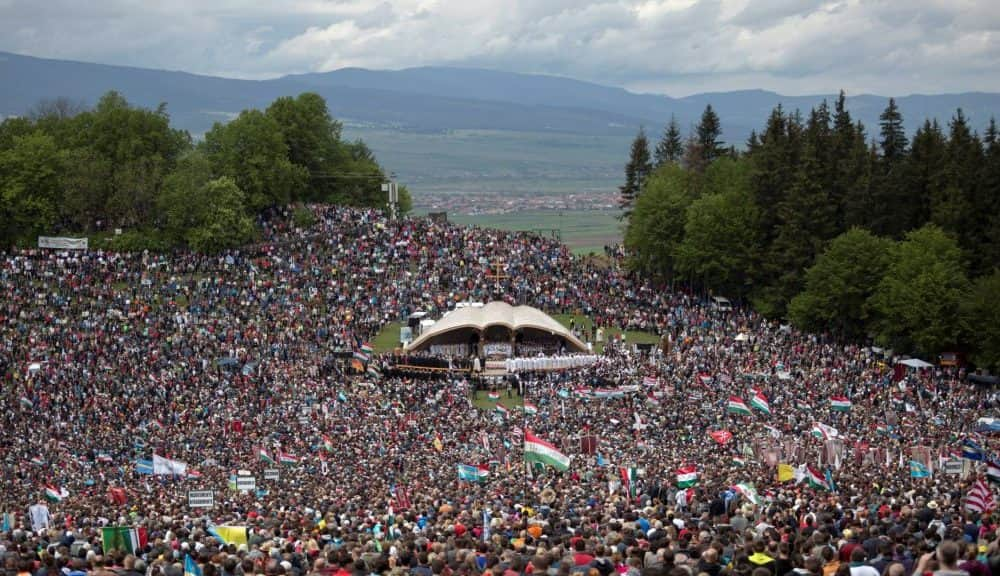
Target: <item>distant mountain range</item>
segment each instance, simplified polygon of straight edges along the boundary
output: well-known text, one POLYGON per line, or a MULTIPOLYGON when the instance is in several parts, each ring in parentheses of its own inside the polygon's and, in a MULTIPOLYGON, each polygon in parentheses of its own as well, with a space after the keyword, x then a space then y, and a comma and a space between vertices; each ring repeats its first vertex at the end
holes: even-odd
MULTIPOLYGON (((178 72, 45 59, 0 52, 0 116, 20 115, 40 100, 63 96, 92 105, 106 91, 115 89, 135 104, 152 107, 164 101, 176 125, 198 134, 247 107, 264 107, 276 97, 310 90, 323 94, 335 116, 350 124, 419 132, 434 132, 460 129, 556 132, 596 135, 633 134, 641 124, 655 137, 673 113, 684 129, 696 123, 706 104, 711 103, 719 113, 727 141, 740 144, 753 128, 760 128, 775 104, 805 112, 825 98, 832 101, 836 95, 786 96, 760 90, 708 93, 679 98, 633 93, 624 89, 559 77, 520 74, 478 69, 428 67, 389 71, 348 68, 325 73, 293 75, 262 81, 229 79, 178 72)), ((960 106, 976 127, 985 123, 991 114, 1000 113, 1000 94, 974 93, 905 96, 897 98, 911 132, 924 118, 935 117, 945 123, 960 106)), ((873 130, 888 99, 881 96, 861 95, 848 98, 851 112, 873 130)))
MULTIPOLYGON (((326 73, 292 75, 260 81, 203 76, 188 73, 46 59, 0 52, 0 117, 22 115, 41 100, 65 97, 92 106, 107 90, 117 90, 136 106, 155 107, 165 102, 173 124, 199 137, 217 121, 227 121, 245 108, 262 108, 278 97, 314 90, 325 98, 333 115, 345 124, 345 137, 366 139, 382 163, 405 181, 437 192, 564 193, 568 190, 613 191, 628 153, 628 143, 641 125, 655 141, 673 113, 685 132, 695 125, 708 102, 720 115, 725 140, 740 147, 752 129, 760 130, 773 107, 780 103, 788 110, 800 109, 804 115, 824 98, 833 103, 834 94, 792 97, 759 90, 699 94, 681 98, 630 92, 624 89, 564 78, 464 68, 427 67, 390 71, 347 68, 326 73)), ((958 94, 905 96, 897 98, 910 133, 928 117, 946 123, 961 106, 973 126, 981 131, 991 115, 1000 116, 1000 94, 971 92, 958 94)), ((878 118, 889 98, 860 94, 847 100, 851 113, 868 127, 869 137, 877 132, 878 118)))

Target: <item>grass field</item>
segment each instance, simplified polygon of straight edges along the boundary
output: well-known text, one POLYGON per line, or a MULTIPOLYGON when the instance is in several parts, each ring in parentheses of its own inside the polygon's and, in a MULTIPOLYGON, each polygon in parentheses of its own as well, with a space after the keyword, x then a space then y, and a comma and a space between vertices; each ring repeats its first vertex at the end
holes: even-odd
POLYGON ((401 322, 391 322, 383 327, 379 333, 371 343, 376 353, 380 354, 390 352, 394 350, 398 344, 401 322))
POLYGON ((553 228, 559 230, 562 242, 568 246, 577 254, 602 253, 605 245, 621 241, 621 224, 617 217, 618 211, 575 210, 577 211, 531 211, 492 215, 476 215, 448 214, 449 221, 462 225, 470 225, 516 231, 541 231, 548 236, 553 228))
MULTIPOLYGON (((551 316, 568 328, 572 319, 575 319, 575 326, 579 329, 589 330, 593 334, 593 322, 589 317, 581 315, 560 314, 556 314, 551 316)), ((653 333, 637 331, 625 331, 625 340, 626 344, 657 344, 660 340, 659 336, 653 333)), ((622 331, 616 328, 610 328, 605 331, 605 341, 620 335, 622 331)), ((595 353, 599 354, 603 352, 603 344, 599 345, 595 343, 595 353)))
POLYGON ((501 398, 497 401, 489 399, 487 391, 476 391, 473 403, 477 408, 488 411, 493 410, 496 404, 501 404, 510 411, 510 417, 520 413, 519 407, 523 406, 523 399, 515 392, 513 398, 507 398, 505 390, 500 390, 501 398))

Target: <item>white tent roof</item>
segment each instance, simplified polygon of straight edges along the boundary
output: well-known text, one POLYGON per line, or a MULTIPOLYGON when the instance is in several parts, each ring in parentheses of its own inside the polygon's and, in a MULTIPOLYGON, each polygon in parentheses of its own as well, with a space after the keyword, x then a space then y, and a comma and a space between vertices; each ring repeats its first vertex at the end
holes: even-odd
POLYGON ((511 306, 504 302, 497 301, 488 303, 480 307, 465 307, 454 310, 423 332, 420 337, 410 343, 407 349, 412 350, 423 346, 435 337, 450 331, 464 329, 484 330, 491 326, 503 326, 514 331, 528 328, 546 332, 564 338, 570 346, 580 351, 586 350, 586 345, 572 334, 568 329, 550 316, 535 308, 528 306, 511 306))
POLYGON ((909 367, 919 369, 930 368, 934 367, 934 365, 925 361, 914 358, 899 361, 899 363, 909 367))

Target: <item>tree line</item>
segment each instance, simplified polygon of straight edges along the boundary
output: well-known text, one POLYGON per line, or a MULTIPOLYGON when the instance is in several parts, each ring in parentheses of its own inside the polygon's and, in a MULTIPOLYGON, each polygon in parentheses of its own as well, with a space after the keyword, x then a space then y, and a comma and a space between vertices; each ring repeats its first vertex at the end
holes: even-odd
POLYGON ((877 132, 870 137, 865 126, 851 118, 842 92, 831 109, 825 101, 805 115, 776 106, 760 132, 753 131, 742 150, 724 146, 718 117, 709 105, 696 128, 683 140, 676 122, 671 120, 654 149, 641 129, 633 142, 621 192, 626 248, 635 271, 711 293, 744 299, 769 318, 789 319, 796 326, 846 339, 871 341, 904 352, 935 356, 942 352, 965 352, 981 367, 1000 368, 1000 138, 993 118, 980 137, 959 108, 946 127, 927 119, 910 139, 905 132, 902 113, 892 98, 881 115, 877 132))
MULTIPOLYGON (((228 123, 217 123, 197 144, 187 132, 171 128, 165 104, 153 110, 130 105, 118 92, 107 92, 91 110, 64 99, 40 103, 24 116, 5 119, 0 125, 0 246, 32 245, 39 235, 84 235, 106 237, 109 248, 163 250, 181 248, 210 252, 243 244, 256 236, 255 219, 273 209, 300 202, 323 202, 372 207, 384 207, 386 199, 380 187, 387 177, 364 141, 344 142, 340 123, 332 117, 323 98, 313 92, 277 99, 264 110, 246 109, 228 123), (125 231, 112 237, 114 229, 125 231)), ((409 194, 400 187, 402 210, 410 209, 409 194)), ((302 221, 309 219, 303 209, 302 221)))

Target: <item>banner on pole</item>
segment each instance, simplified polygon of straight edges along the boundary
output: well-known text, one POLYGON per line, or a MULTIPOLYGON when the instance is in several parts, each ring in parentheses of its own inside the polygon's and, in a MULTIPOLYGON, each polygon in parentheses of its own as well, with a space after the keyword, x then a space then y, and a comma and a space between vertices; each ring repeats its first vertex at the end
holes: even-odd
POLYGON ((38 236, 38 247, 42 248, 64 250, 88 250, 88 238, 50 237, 38 236))

